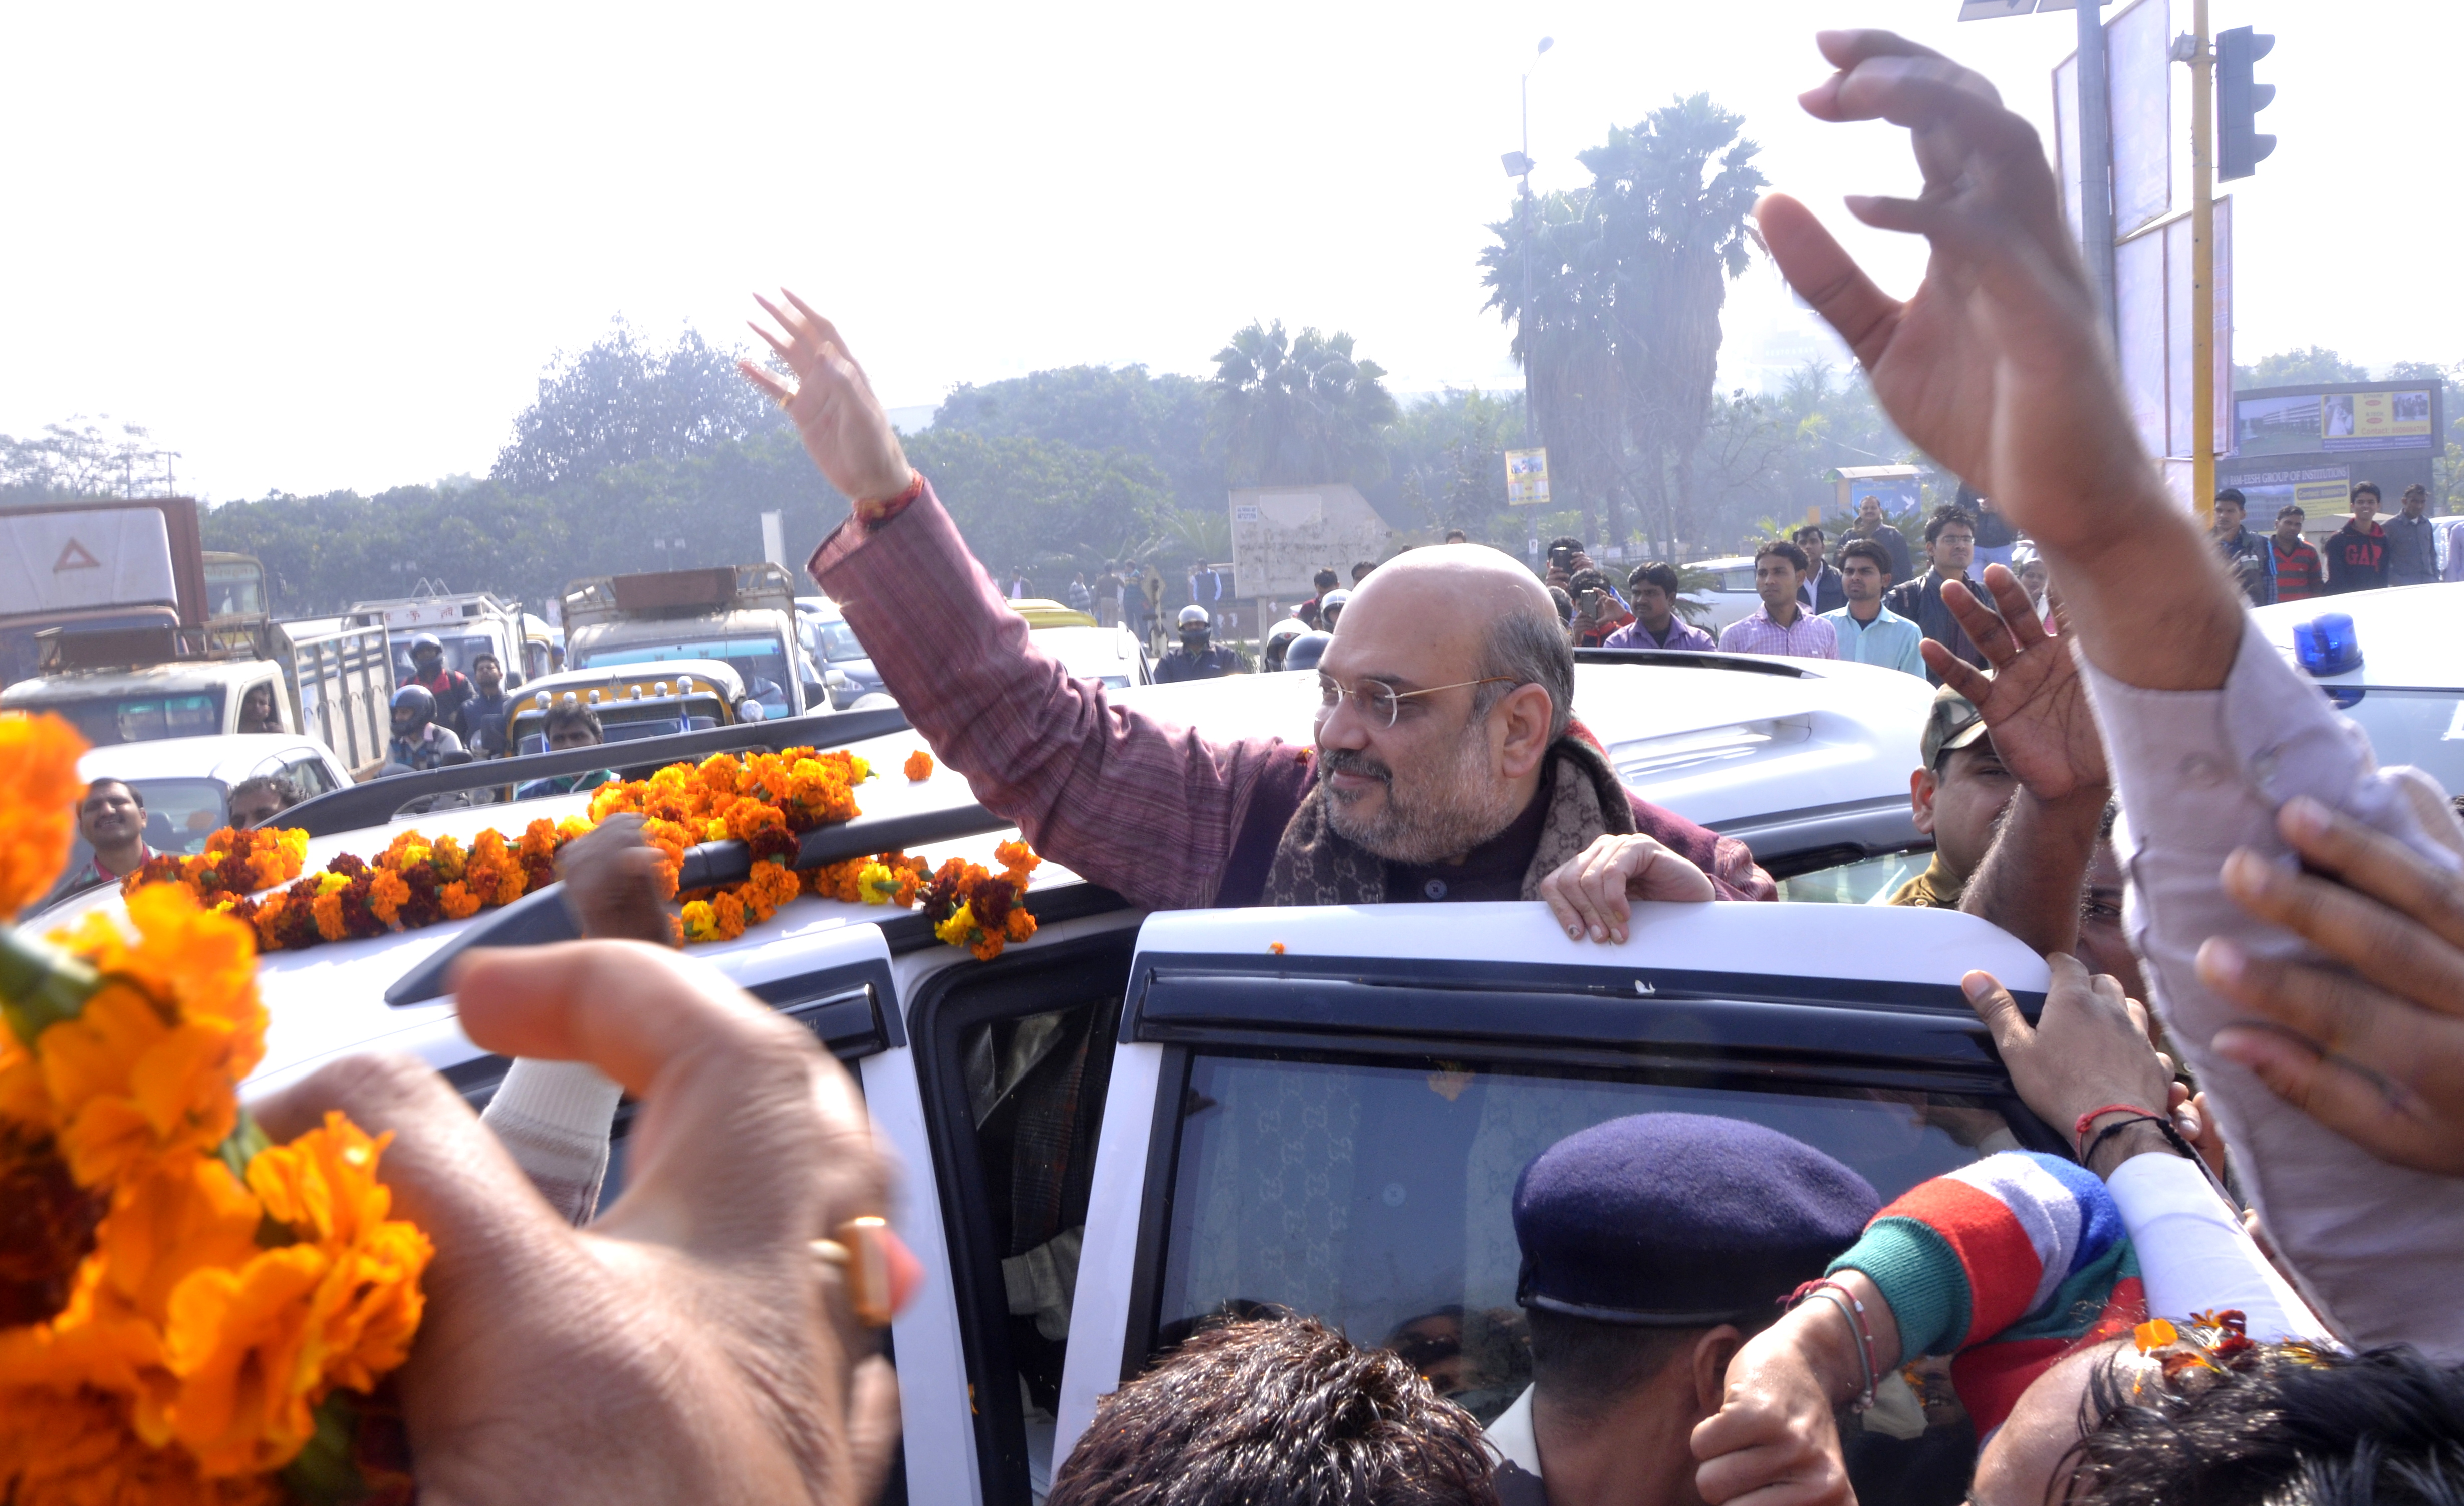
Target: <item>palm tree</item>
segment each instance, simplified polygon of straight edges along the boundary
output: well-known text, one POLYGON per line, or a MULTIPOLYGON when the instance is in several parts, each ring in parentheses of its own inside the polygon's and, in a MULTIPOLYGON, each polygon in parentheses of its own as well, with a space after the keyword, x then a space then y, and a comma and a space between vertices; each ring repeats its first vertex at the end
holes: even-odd
POLYGON ((1742 275, 1749 263, 1749 214, 1766 179, 1749 164, 1759 147, 1738 136, 1744 120, 1699 94, 1654 112, 1633 129, 1612 128, 1607 144, 1578 155, 1592 173, 1605 263, 1614 266, 1613 330, 1639 476, 1656 500, 1672 538, 1682 532, 1680 489, 1671 480, 1693 475, 1693 455, 1710 420, 1727 280, 1742 275))
POLYGON ((1612 536, 1622 537, 1623 418, 1622 375, 1616 361, 1608 312, 1614 286, 1589 190, 1547 194, 1534 201, 1528 247, 1520 213, 1487 227, 1498 240, 1481 254, 1488 307, 1513 326, 1512 354, 1527 372, 1532 432, 1525 438, 1549 450, 1552 503, 1579 507, 1586 539, 1598 539, 1601 512, 1607 513, 1612 536), (1530 308, 1524 307, 1526 255, 1530 258, 1530 308))
POLYGON ((1217 354, 1214 424, 1225 449, 1228 478, 1236 485, 1271 485, 1339 481, 1373 484, 1384 474, 1386 431, 1397 418, 1397 405, 1382 384, 1385 369, 1354 353, 1353 336, 1339 331, 1329 337, 1310 327, 1290 339, 1278 320, 1269 325, 1252 321, 1217 354))

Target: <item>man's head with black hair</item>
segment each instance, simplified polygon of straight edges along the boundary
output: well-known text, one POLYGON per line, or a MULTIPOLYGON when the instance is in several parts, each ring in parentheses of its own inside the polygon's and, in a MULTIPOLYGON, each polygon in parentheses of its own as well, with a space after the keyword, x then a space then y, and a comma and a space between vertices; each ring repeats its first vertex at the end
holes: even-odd
POLYGON ((549 709, 545 720, 545 733, 549 751, 598 744, 604 742, 604 731, 596 708, 578 702, 560 702, 549 709))
POLYGON ((1234 1323, 1199 1333, 1141 1376, 1102 1399, 1075 1450, 1054 1474, 1048 1506, 1494 1506, 1489 1457, 1476 1418, 1438 1397, 1410 1362, 1390 1351, 1361 1348, 1311 1318, 1234 1323))
POLYGON ((2210 1506, 2450 1506, 2464 1499, 2464 1368, 2435 1364, 2407 1345, 2354 1353, 2264 1344, 2256 1355, 2216 1371, 2201 1369, 2196 1386, 2172 1385, 2150 1376, 2146 1362, 2130 1356, 2101 1366, 2089 1388, 2089 1414, 2101 1419, 2070 1451, 2056 1487, 2066 1506, 2167 1506, 2179 1501, 2210 1506))
POLYGON ((241 782, 231 790, 227 804, 231 826, 243 829, 261 826, 297 801, 296 790, 288 780, 278 775, 259 775, 241 782))
POLYGON ((1336 572, 1330 568, 1323 568, 1313 575, 1313 585, 1317 592, 1321 595, 1339 587, 1341 579, 1336 572))

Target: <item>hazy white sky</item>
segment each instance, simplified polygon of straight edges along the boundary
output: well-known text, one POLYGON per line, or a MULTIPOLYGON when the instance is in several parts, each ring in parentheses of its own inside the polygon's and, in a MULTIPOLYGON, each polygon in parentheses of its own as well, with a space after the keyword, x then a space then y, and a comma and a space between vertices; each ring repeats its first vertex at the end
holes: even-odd
MULTIPOLYGON (((1974 63, 2044 128, 2051 65, 2071 48, 2069 13, 1955 25, 1956 0, 1712 0, 1708 3, 1098 5, 78 6, 56 1, 1 11, 0 155, 15 206, 0 270, 0 432, 24 434, 77 412, 141 423, 180 453, 182 487, 214 498, 401 484, 486 470, 551 355, 590 343, 617 313, 662 341, 688 322, 721 340, 740 333, 748 289, 786 283, 835 315, 891 406, 932 405, 952 385, 1087 361, 1200 372, 1232 329, 1255 317, 1348 328, 1401 391, 1514 382, 1495 316, 1482 314, 1475 257, 1511 196, 1497 157, 1517 144, 1516 80, 1541 33, 1557 39, 1531 78, 1531 145, 1543 188, 1580 181, 1573 154, 1682 92, 1703 90, 1745 116, 1768 178, 1812 202, 1902 292, 1921 272, 1922 247, 1846 225, 1840 193, 1913 189, 1904 134, 1885 125, 1821 126, 1793 101, 1825 72, 1809 40, 1817 25, 1890 25, 1974 63)), ((2420 111, 2464 46, 2464 7, 2421 0, 2374 7, 2368 26, 2315 2, 2216 0, 2213 25, 2255 24, 2280 36, 2259 76, 2282 87, 2261 122, 2284 140, 2256 179, 2238 185, 2239 355, 2321 343, 2365 362, 2464 359, 2464 311, 2431 270, 2455 203, 2420 111)), ((1731 291, 1732 348, 1786 316, 1777 277, 1760 265, 1731 291)))

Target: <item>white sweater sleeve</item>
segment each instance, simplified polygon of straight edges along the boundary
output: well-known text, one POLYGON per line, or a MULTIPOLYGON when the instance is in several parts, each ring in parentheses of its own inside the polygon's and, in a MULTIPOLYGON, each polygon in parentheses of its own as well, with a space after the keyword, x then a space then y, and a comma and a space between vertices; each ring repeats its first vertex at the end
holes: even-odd
POLYGON ((2277 1097, 2255 1077, 2212 1053, 2208 1043, 2236 1011, 2199 982, 2192 960, 2210 936, 2231 937, 2262 966, 2319 956, 2297 939, 2256 921, 2223 895, 2217 875, 2226 855, 2244 845, 2290 865, 2297 860, 2273 825, 2282 803, 2302 793, 2405 842, 2453 871, 2459 863, 2448 847, 2429 837, 2400 784, 2377 770, 2365 739, 2249 623, 2226 685, 2212 692, 2156 692, 2126 686, 2085 664, 2124 813, 2122 854, 2130 879, 2125 920, 2171 1038, 2207 1090, 2271 1238, 2313 1305, 2345 1340, 2361 1346, 2410 1340, 2445 1364, 2464 1360, 2464 1181, 2387 1165, 2277 1097))
POLYGON ((587 1064, 517 1058, 481 1117, 546 1201, 577 1227, 594 1216, 608 1160, 612 1119, 622 1095, 620 1086, 587 1064))
POLYGON ((2106 1182, 2136 1250, 2150 1316, 2181 1319, 2208 1310, 2239 1310, 2246 1316, 2248 1337, 2263 1342, 2291 1339, 2329 1340, 2328 1329, 2275 1270, 2197 1164, 2176 1154, 2142 1154, 2125 1161, 2106 1182))

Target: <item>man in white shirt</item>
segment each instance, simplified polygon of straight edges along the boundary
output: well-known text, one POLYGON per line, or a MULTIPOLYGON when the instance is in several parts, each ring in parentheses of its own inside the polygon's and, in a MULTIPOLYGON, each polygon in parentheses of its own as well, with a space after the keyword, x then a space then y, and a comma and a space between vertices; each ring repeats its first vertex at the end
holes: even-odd
POLYGON ((1820 615, 1834 627, 1839 658, 1897 669, 1924 679, 1928 676, 1919 649, 1925 634, 1914 622, 1890 611, 1882 604, 1882 594, 1889 585, 1889 552, 1881 543, 1866 539, 1852 539, 1843 546, 1838 570, 1847 602, 1842 608, 1820 615))
MULTIPOLYGON (((1860 219, 1930 238, 1927 286, 1904 304, 1880 290, 1806 207, 1779 193, 1763 199, 1756 216, 1775 261, 1860 358, 1881 409, 1908 440, 1978 487, 2039 546, 2064 591, 2124 817, 2121 856, 2130 878, 2127 921, 2172 1046, 2206 1089, 2242 1182, 2289 1273, 2342 1339, 2357 1346, 2410 1341, 2440 1364, 2464 1362, 2464 1180, 2381 1160, 2273 1089, 2304 1061, 2329 1065, 2340 1049, 2335 1030, 2255 1030, 2229 991, 2262 970, 2321 962, 2322 953, 2238 908, 2218 879, 2226 864, 2292 867, 2299 855, 2278 824, 2303 796, 2398 841, 2453 878, 2457 855, 2430 836, 2406 780, 2380 773, 2364 741, 2247 620, 2242 600, 2193 520, 2168 498, 2113 376, 2102 326, 2036 134, 1979 78, 1896 35, 1865 30, 1823 33, 1821 47, 1838 72, 1802 97, 1810 113, 1832 122, 1887 118, 1923 141, 1924 197, 1849 200, 1860 219)), ((1994 681, 1945 657, 1945 680, 1967 695, 1990 697, 1994 681)), ((2060 639, 2018 644, 2019 657, 2066 652, 2060 639)))

